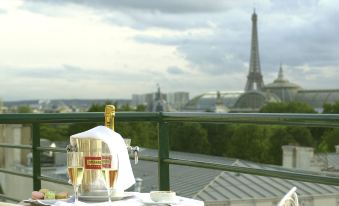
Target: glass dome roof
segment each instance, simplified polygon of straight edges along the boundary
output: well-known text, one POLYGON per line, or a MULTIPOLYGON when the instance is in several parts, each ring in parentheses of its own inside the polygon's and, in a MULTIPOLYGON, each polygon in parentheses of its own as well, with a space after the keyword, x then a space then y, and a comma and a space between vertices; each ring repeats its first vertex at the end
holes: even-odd
POLYGON ((186 104, 184 108, 184 111, 215 111, 215 107, 217 103, 218 93, 220 94, 220 98, 226 108, 232 108, 239 97, 240 95, 244 93, 245 92, 239 91, 219 91, 221 92, 215 91, 210 91, 212 92, 207 92, 202 94, 195 97, 186 104))
POLYGON ((249 91, 240 96, 234 106, 233 112, 250 112, 257 111, 268 102, 280 102, 280 98, 276 95, 272 93, 252 90, 254 91, 249 91))

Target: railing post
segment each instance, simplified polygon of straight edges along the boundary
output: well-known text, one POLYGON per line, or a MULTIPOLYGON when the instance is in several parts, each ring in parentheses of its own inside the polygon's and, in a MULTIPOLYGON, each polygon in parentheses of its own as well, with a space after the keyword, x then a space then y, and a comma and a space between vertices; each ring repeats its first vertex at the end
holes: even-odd
POLYGON ((163 160, 169 158, 169 150, 170 146, 169 141, 169 135, 168 122, 163 122, 161 116, 163 115, 160 113, 158 140, 158 168, 159 186, 159 190, 170 190, 170 185, 169 168, 169 164, 164 162, 163 160))
POLYGON ((38 149, 39 146, 40 148, 40 124, 38 123, 33 123, 32 126, 32 155, 33 161, 32 159, 33 171, 33 190, 37 190, 41 189, 41 180, 37 177, 41 176, 40 154, 40 152, 38 149))

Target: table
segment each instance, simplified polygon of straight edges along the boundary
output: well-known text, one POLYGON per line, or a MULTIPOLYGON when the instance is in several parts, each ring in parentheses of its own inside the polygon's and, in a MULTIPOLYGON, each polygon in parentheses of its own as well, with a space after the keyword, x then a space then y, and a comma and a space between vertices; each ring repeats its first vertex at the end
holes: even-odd
MULTIPOLYGON (((151 200, 148 193, 129 192, 125 192, 125 193, 127 197, 120 200, 114 201, 113 200, 111 206, 204 206, 204 202, 202 201, 197 200, 189 198, 178 196, 177 197, 176 201, 173 203, 156 203, 151 200)), ((78 206, 108 206, 108 202, 90 202, 80 201, 78 206)), ((61 201, 57 201, 54 205, 55 206, 74 206, 74 204, 61 201)), ((20 205, 29 206, 31 205, 26 203, 21 202, 20 205)))

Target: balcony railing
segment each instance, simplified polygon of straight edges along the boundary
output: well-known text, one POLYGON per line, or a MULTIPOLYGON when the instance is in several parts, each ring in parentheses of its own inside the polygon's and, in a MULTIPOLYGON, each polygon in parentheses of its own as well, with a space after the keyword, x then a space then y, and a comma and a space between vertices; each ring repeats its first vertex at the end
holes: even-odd
MULTIPOLYGON (((158 113, 144 112, 118 112, 116 115, 116 121, 137 121, 156 122, 158 126, 158 157, 141 157, 142 160, 154 161, 158 162, 159 190, 170 190, 169 165, 172 164, 222 170, 232 172, 243 173, 263 176, 276 177, 287 179, 339 186, 339 178, 298 171, 260 169, 198 161, 178 159, 169 157, 170 146, 169 141, 169 131, 168 124, 172 122, 190 122, 213 123, 257 124, 266 125, 287 125, 311 127, 331 127, 329 128, 339 127, 339 115, 327 114, 255 114, 225 113, 221 114, 211 113, 170 113, 162 112, 158 113)), ((62 114, 0 114, 0 124, 30 124, 32 127, 32 145, 6 144, 0 142, 0 147, 20 149, 31 149, 33 156, 33 174, 31 175, 18 172, 2 168, 0 168, 0 172, 15 175, 32 178, 33 184, 33 190, 37 190, 41 188, 41 180, 63 184, 69 184, 65 181, 41 175, 40 153, 44 151, 66 152, 64 148, 40 147, 40 124, 49 123, 83 123, 88 122, 103 123, 104 119, 104 113, 64 113, 62 114)), ((0 194, 0 198, 2 198, 14 201, 20 201, 16 198, 0 194)))

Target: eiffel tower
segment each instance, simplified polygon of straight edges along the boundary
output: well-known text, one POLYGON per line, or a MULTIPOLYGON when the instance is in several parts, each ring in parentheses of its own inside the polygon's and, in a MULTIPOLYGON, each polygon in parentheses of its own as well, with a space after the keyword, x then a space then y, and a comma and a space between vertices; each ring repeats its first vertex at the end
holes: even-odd
POLYGON ((260 66, 259 49, 258 42, 257 21, 257 15, 254 10, 253 14, 252 15, 252 29, 251 46, 250 61, 249 68, 249 72, 247 77, 247 81, 245 89, 245 92, 250 91, 256 90, 261 91, 264 89, 264 84, 260 66))

